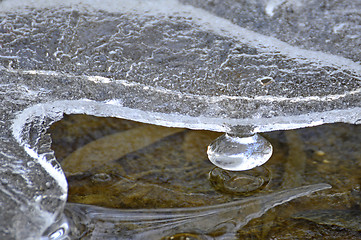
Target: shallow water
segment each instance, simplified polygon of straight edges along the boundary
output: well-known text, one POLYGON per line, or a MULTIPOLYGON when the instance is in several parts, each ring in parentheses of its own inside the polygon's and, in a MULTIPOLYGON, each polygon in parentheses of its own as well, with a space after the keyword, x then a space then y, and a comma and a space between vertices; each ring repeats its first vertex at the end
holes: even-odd
POLYGON ((53 140, 52 147, 57 158, 62 163, 69 182, 69 202, 90 204, 99 206, 126 209, 152 208, 195 207, 223 203, 253 196, 261 196, 277 191, 317 183, 329 183, 334 188, 300 198, 272 209, 262 216, 251 221, 237 232, 239 239, 290 239, 313 238, 342 239, 359 239, 361 235, 356 231, 359 217, 352 219, 347 223, 343 220, 350 210, 358 213, 361 200, 359 171, 361 163, 360 135, 361 125, 334 124, 297 130, 272 132, 262 135, 274 145, 274 153, 271 160, 258 169, 239 173, 219 171, 208 161, 206 151, 208 144, 221 134, 205 131, 194 131, 183 129, 170 129, 113 118, 99 118, 82 115, 69 115, 49 129, 53 140), (94 153, 94 148, 98 149, 98 154, 104 149, 104 155, 91 160, 92 164, 83 166, 81 170, 74 171, 75 163, 81 159, 70 157, 80 151, 83 159, 89 159, 94 153), (314 219, 302 211, 323 211, 323 218, 314 219), (118 156, 109 153, 109 144, 121 150, 118 156), (331 211, 328 219, 327 214, 328 209, 339 209, 338 215, 331 211), (67 168, 66 162, 74 163, 67 168), (131 141, 128 133, 132 133, 131 141), (107 141, 102 141, 106 137, 107 141))

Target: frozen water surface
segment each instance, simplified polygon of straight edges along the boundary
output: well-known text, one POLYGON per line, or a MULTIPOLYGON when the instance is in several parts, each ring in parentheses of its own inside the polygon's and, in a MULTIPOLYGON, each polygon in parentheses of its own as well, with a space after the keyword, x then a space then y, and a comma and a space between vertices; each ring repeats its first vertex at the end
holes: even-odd
POLYGON ((225 132, 238 132, 245 128, 250 133, 303 127, 335 122, 360 123, 361 115, 360 91, 361 83, 359 23, 361 5, 358 1, 242 1, 183 1, 189 5, 174 1, 112 1, 108 0, 98 1, 14 1, 6 0, 0 2, 0 96, 2 104, 0 118, 0 156, 1 166, 0 193, 0 239, 37 239, 51 223, 58 220, 62 214, 67 194, 67 185, 65 177, 50 148, 50 137, 44 133, 50 124, 62 118, 63 113, 81 113, 99 116, 111 116, 167 126, 203 129, 225 132))
MULTIPOLYGON (((19 15, 6 15, 2 23, 4 45, 1 50, 4 75, 35 79, 44 78, 48 80, 40 84, 25 84, 32 92, 48 91, 46 101, 73 100, 85 99, 96 101, 88 104, 110 104, 112 115, 140 121, 165 125, 228 132, 233 126, 244 125, 252 126, 254 132, 260 132, 309 126, 338 121, 354 123, 360 118, 360 66, 357 59, 351 59, 338 55, 303 49, 251 31, 202 10, 171 1, 124 5, 124 2, 96 5, 94 0, 94 8, 108 10, 101 13, 91 7, 76 7, 74 2, 71 8, 54 7, 41 9, 35 4, 37 10, 25 10, 19 15), (270 84, 264 84, 265 78, 271 78, 270 84), (71 90, 63 87, 73 85, 71 90)), ((5 1, 2 8, 11 10, 14 3, 5 1)), ((51 4, 45 2, 44 7, 51 4)))

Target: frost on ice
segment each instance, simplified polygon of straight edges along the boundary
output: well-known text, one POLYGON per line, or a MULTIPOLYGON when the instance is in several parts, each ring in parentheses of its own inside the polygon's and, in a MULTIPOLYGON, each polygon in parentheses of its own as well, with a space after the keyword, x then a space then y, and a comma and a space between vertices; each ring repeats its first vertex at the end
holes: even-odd
POLYGON ((359 17, 361 6, 353 1, 339 1, 331 6, 325 2, 323 7, 316 7, 316 1, 252 1, 241 5, 235 1, 213 1, 213 5, 201 0, 177 1, 94 1, 14 1, 0 1, 0 95, 2 104, 0 118, 0 147, 1 175, 7 177, 1 179, 0 192, 0 239, 13 238, 17 239, 36 238, 53 222, 57 221, 63 211, 67 194, 66 179, 50 148, 50 139, 45 133, 50 124, 60 119, 63 114, 81 113, 99 116, 110 116, 167 126, 203 129, 232 133, 245 128, 251 133, 303 127, 335 122, 360 123, 361 115, 360 91, 361 81, 359 26, 352 20, 359 17), (310 37, 310 30, 317 37, 310 37))

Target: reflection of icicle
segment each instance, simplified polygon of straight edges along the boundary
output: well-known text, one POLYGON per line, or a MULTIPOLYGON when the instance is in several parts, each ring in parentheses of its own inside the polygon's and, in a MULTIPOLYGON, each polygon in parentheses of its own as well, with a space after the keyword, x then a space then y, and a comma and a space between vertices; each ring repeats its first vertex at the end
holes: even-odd
POLYGON ((304 196, 319 190, 330 188, 331 186, 327 184, 314 184, 269 194, 264 196, 251 197, 228 203, 211 206, 190 208, 158 209, 123 210, 109 209, 88 205, 68 203, 65 212, 70 224, 70 238, 77 238, 82 236, 82 239, 157 239, 179 233, 192 233, 199 234, 208 239, 207 235, 213 231, 218 230, 225 233, 215 239, 224 239, 225 235, 229 237, 235 236, 237 230, 248 223, 249 221, 262 215, 269 209, 298 197, 304 196))

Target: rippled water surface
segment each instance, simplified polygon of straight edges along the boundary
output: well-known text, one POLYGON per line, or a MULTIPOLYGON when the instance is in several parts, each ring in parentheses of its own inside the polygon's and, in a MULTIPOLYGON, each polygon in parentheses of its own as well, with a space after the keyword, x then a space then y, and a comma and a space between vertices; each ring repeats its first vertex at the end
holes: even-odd
MULTIPOLYGON (((253 170, 242 172, 231 172, 215 168, 207 158, 206 150, 209 143, 221 134, 215 132, 168 128, 111 118, 99 118, 82 115, 69 115, 51 127, 50 132, 53 140, 52 147, 66 174, 69 184, 69 202, 82 203, 106 207, 125 209, 189 207, 204 206, 227 202, 252 196, 261 196, 276 191, 317 183, 327 183, 332 185, 332 189, 321 191, 306 197, 302 197, 272 209, 262 216, 251 221, 238 232, 239 239, 298 239, 311 238, 342 239, 360 239, 361 215, 360 205, 361 201, 360 178, 361 152, 360 146, 361 138, 361 125, 334 124, 297 130, 272 132, 262 135, 272 143, 274 150, 272 158, 264 165, 253 170)), ((196 238, 191 233, 177 236, 174 240, 183 237, 196 238)))

